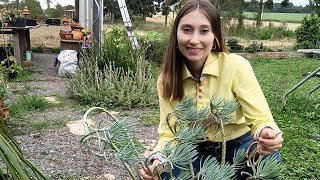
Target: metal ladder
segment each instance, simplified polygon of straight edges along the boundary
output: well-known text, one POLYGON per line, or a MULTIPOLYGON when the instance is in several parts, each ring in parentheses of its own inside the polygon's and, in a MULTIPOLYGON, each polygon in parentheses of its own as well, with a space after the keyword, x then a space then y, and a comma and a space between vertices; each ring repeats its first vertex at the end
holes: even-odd
POLYGON ((132 44, 133 49, 137 49, 138 47, 138 43, 135 34, 133 30, 133 27, 130 18, 125 1, 126 0, 118 0, 119 9, 120 9, 122 17, 125 27, 127 31, 128 37, 129 37, 132 44))

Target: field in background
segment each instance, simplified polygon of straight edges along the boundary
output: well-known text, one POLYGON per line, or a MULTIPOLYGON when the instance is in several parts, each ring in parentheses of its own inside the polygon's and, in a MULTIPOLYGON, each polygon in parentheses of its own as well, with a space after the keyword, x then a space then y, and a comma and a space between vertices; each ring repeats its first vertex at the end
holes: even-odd
MULTIPOLYGON (((59 48, 60 44, 60 40, 59 35, 60 30, 68 30, 72 29, 68 26, 47 26, 43 25, 38 28, 30 30, 31 46, 34 47, 43 46, 41 47, 59 48)), ((274 40, 259 40, 259 42, 263 42, 264 45, 271 48, 288 48, 293 47, 295 43, 295 39, 278 39, 274 40)), ((264 13, 264 20, 268 17, 273 17, 270 19, 276 19, 276 18, 291 22, 295 19, 300 21, 306 14, 271 13, 264 13)), ((286 29, 293 30, 297 29, 300 25, 300 23, 288 23, 263 21, 263 26, 269 26, 271 22, 274 27, 284 26, 288 28, 286 29)), ((147 22, 152 26, 164 26, 165 18, 160 12, 151 18, 147 18, 147 22)), ((168 28, 160 27, 163 31, 168 31, 164 29, 169 29, 172 24, 173 18, 174 17, 171 12, 168 17, 168 28)), ((136 34, 144 35, 146 31, 153 30, 148 26, 144 26, 143 29, 136 30, 136 34)), ((246 19, 244 22, 246 26, 255 26, 255 21, 246 19)), ((249 44, 253 39, 249 40, 240 39, 240 44, 245 46, 249 44)), ((105 29, 110 30, 113 25, 105 24, 104 27, 105 29)), ((248 13, 247 11, 246 15, 253 17, 253 13, 248 13)), ((118 24, 115 26, 123 26, 123 24, 118 24)))
MULTIPOLYGON (((309 15, 311 14, 303 13, 263 13, 262 21, 263 20, 270 21, 285 22, 300 23, 304 17, 309 15)), ((256 13, 250 12, 244 12, 244 14, 246 17, 246 19, 251 19, 251 20, 255 19, 256 13)))

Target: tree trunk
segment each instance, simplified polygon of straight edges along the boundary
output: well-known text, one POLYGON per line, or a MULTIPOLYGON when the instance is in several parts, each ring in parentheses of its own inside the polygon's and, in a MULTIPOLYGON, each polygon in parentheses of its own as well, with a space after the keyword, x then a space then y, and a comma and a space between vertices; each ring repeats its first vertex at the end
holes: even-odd
POLYGON ((146 12, 144 10, 143 14, 143 18, 145 24, 146 22, 146 12))
POLYGON ((19 0, 16 0, 16 7, 18 11, 19 8, 19 0))
POLYGON ((261 26, 262 22, 261 23, 262 19, 263 5, 264 5, 263 0, 260 0, 259 4, 257 17, 256 22, 256 26, 259 27, 261 26))
POLYGON ((168 14, 166 14, 165 17, 165 26, 167 26, 167 22, 168 14))

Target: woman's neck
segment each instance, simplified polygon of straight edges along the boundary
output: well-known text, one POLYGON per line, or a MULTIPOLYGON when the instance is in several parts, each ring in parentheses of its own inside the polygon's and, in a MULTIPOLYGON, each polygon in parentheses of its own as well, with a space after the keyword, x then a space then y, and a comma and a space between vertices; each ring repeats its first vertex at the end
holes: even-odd
POLYGON ((200 64, 196 62, 186 62, 186 65, 187 67, 194 79, 200 79, 202 72, 204 64, 200 64))

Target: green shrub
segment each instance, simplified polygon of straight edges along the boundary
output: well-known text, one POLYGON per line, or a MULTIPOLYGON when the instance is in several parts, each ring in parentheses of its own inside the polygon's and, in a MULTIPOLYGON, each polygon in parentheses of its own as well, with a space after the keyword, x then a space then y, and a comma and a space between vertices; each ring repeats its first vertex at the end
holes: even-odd
MULTIPOLYGON (((125 29, 121 28, 113 28, 112 31, 107 34, 106 33, 106 37, 103 41, 100 51, 102 53, 97 53, 98 57, 94 58, 97 63, 99 70, 103 70, 105 66, 105 65, 113 63, 117 68, 122 68, 125 72, 129 70, 130 68, 130 70, 135 72, 139 54, 134 52, 132 48, 132 44, 128 38, 127 34, 125 29)), ((99 46, 94 46, 97 47, 99 46)))
POLYGON ((303 18, 301 26, 296 30, 297 47, 300 48, 306 49, 310 49, 319 48, 320 46, 320 18, 315 15, 316 14, 312 14, 309 16, 307 16, 303 18))
POLYGON ((41 45, 37 45, 39 46, 31 47, 31 51, 35 53, 42 53, 43 51, 43 47, 41 45))
POLYGON ((227 40, 227 45, 229 48, 231 52, 238 52, 236 51, 241 50, 243 49, 243 45, 242 47, 239 43, 238 45, 239 41, 236 37, 229 37, 227 40))
POLYGON ((259 30, 257 35, 258 39, 265 40, 270 39, 281 38, 290 37, 294 37, 294 35, 295 35, 293 31, 288 30, 283 27, 264 27, 259 30))
POLYGON ((95 45, 91 50, 91 52, 83 54, 83 61, 78 72, 73 77, 69 85, 68 90, 78 101, 92 105, 127 108, 138 107, 155 106, 157 103, 157 95, 155 86, 156 81, 151 72, 150 64, 144 60, 144 53, 141 49, 133 50, 130 41, 126 39, 127 35, 122 30, 114 29, 105 40, 101 47, 95 45))
POLYGON ((140 36, 140 40, 142 47, 146 49, 145 58, 146 59, 154 62, 161 63, 168 44, 169 38, 169 34, 167 33, 160 33, 153 31, 148 31, 147 34, 141 37, 140 36))
POLYGON ((289 38, 294 37, 295 33, 293 31, 286 29, 286 27, 285 26, 277 27, 265 27, 258 29, 260 28, 252 27, 240 27, 242 28, 231 26, 227 31, 228 36, 233 36, 240 37, 248 39, 252 39, 265 40, 270 39, 285 38, 289 38))

